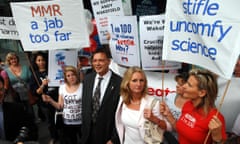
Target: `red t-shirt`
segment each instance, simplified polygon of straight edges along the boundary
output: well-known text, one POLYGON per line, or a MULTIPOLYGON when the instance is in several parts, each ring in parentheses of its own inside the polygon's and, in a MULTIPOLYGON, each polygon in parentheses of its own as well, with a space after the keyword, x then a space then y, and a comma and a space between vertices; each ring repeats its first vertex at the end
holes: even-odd
MULTIPOLYGON (((212 109, 206 117, 200 114, 200 111, 195 109, 192 102, 190 100, 188 103, 187 101, 183 107, 182 112, 182 113, 179 119, 176 124, 176 128, 178 135, 179 143, 182 144, 203 144, 207 135, 209 130, 208 126, 209 122, 212 118, 217 112, 217 109, 212 109)), ((225 126, 225 122, 224 118, 222 114, 218 113, 218 118, 221 120, 222 124, 222 135, 223 139, 226 139, 225 126)), ((208 138, 208 140, 207 144, 213 143, 212 142, 211 133, 208 138)))

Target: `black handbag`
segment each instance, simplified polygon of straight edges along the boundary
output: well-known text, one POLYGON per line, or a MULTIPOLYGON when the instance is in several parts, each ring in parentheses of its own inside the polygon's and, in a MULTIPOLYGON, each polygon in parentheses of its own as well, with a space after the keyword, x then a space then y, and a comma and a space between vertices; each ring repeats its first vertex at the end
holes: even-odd
POLYGON ((62 128, 64 124, 63 119, 63 111, 61 110, 57 110, 55 113, 55 124, 56 128, 62 129, 60 128, 62 128))

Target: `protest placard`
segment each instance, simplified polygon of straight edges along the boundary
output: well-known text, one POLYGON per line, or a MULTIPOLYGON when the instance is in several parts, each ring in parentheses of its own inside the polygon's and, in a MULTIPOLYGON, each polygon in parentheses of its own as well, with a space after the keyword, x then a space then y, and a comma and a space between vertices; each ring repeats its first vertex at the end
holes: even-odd
POLYGON ((240 39, 240 31, 239 27, 240 23, 240 15, 235 12, 239 10, 240 1, 236 0, 223 0, 219 1, 215 0, 202 0, 196 1, 184 0, 178 1, 172 0, 168 0, 166 10, 166 20, 164 32, 163 55, 163 60, 170 60, 189 63, 203 67, 227 79, 230 79, 237 59, 240 53, 239 43, 240 39))
POLYGON ((11 3, 11 6, 16 25, 24 50, 25 51, 31 51, 46 50, 57 49, 76 48, 80 48, 89 46, 89 34, 87 31, 86 19, 84 15, 84 11, 82 1, 67 0, 69 1, 52 1, 30 2, 17 2, 11 3))

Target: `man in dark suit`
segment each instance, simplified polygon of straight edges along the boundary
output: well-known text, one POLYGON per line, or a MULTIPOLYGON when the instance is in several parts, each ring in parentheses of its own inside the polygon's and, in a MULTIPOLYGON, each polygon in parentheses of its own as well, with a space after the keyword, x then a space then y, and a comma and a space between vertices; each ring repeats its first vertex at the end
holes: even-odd
POLYGON ((25 108, 23 104, 15 103, 4 102, 5 91, 4 86, 4 81, 2 77, 0 75, 0 140, 14 141, 15 139, 20 138, 18 139, 23 139, 23 141, 30 141, 37 140, 38 136, 38 130, 37 126, 34 122, 34 118, 27 113, 25 108), (21 132, 19 131, 22 130, 21 132), (21 133, 22 135, 19 134, 21 133))
POLYGON ((118 103, 120 95, 120 89, 121 77, 109 69, 110 61, 111 63, 110 54, 103 48, 99 48, 93 53, 92 58, 92 66, 94 71, 84 77, 83 85, 82 106, 82 144, 107 144, 105 143, 112 144, 110 143, 119 144, 119 139, 116 133, 115 128, 115 123, 114 121, 115 117, 115 113, 118 103), (104 78, 101 83, 100 106, 100 108, 98 109, 96 118, 93 117, 94 110, 93 106, 95 105, 93 99, 95 90, 100 77, 104 78))

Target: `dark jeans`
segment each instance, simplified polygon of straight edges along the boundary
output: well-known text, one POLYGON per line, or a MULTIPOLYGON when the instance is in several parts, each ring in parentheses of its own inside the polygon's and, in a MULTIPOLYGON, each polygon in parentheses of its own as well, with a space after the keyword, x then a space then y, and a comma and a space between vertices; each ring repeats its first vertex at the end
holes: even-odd
POLYGON ((81 125, 64 125, 62 131, 61 129, 60 138, 60 143, 63 144, 79 144, 81 140, 80 140, 82 135, 81 132, 81 125))

